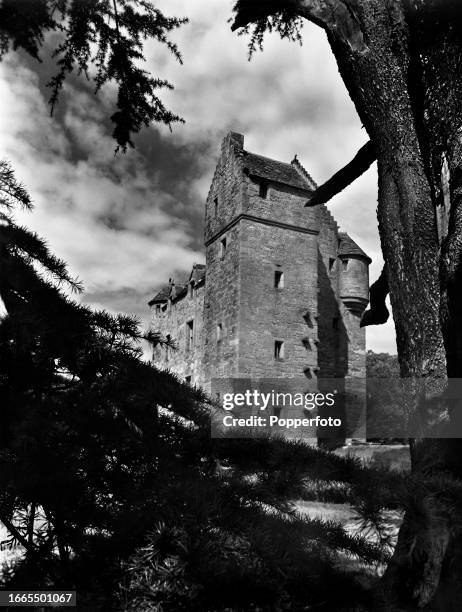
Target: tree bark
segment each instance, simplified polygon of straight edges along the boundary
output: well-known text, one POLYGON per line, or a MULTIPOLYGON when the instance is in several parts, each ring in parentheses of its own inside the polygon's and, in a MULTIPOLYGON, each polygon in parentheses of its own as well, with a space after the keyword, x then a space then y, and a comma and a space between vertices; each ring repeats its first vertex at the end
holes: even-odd
MULTIPOLYGON (((440 260, 440 319, 447 364, 447 374, 450 379, 462 378, 462 271, 461 267, 462 243, 462 44, 460 24, 461 8, 451 3, 420 11, 414 10, 409 15, 410 28, 412 33, 411 48, 414 54, 414 65, 421 84, 417 89, 419 96, 414 110, 419 119, 420 139, 425 156, 431 190, 437 220, 443 218, 439 224, 440 260)), ((445 554, 442 560, 440 578, 434 596, 431 610, 453 610, 462 608, 462 538, 458 518, 462 511, 460 506, 453 504, 446 512, 446 530, 449 534, 445 554)), ((441 469, 456 479, 462 479, 462 446, 460 435, 462 428, 462 414, 456 404, 447 406, 455 439, 440 441, 437 445, 441 469)), ((441 526, 440 534, 445 529, 441 526)))
MULTIPOLYGON (((462 378, 462 76, 461 35, 453 12, 437 18, 435 13, 413 14, 406 3, 366 0, 356 3, 368 51, 356 54, 331 35, 330 40, 343 78, 378 153, 379 194, 378 217, 382 248, 387 267, 391 301, 394 315, 401 372, 402 377, 462 378), (442 171, 446 163, 449 176, 448 189, 442 184, 442 171), (448 223, 436 223, 441 212, 449 214, 448 223)), ((454 520, 461 511, 458 507, 449 508, 442 497, 422 493, 420 507, 405 517, 393 558, 384 576, 377 606, 385 610, 457 610, 462 608, 462 537, 454 520)), ((412 471, 462 477, 462 445, 460 439, 447 440, 414 440, 412 446, 412 471)), ((448 409, 455 433, 462 431, 462 414, 448 409)))
MULTIPOLYGON (((428 175, 428 160, 422 146, 420 127, 415 114, 415 79, 407 20, 403 5, 393 0, 359 0, 353 4, 366 46, 358 52, 331 31, 327 32, 341 75, 377 153, 378 167, 378 220, 383 255, 386 263, 391 302, 396 330, 401 376, 413 378, 446 378, 446 356, 440 320, 440 252, 435 216, 434 197, 428 175)), ((406 515, 394 556, 386 572, 377 596, 377 610, 412 610, 428 606, 435 598, 450 537, 447 522, 442 518, 438 503, 422 498, 422 516, 406 515)), ((420 471, 423 457, 440 449, 440 443, 433 444, 422 440, 414 440, 412 470, 420 471)), ((418 411, 417 396, 413 408, 418 411)))
MULTIPOLYGON (((435 11, 428 11, 428 3, 390 0, 354 0, 345 3, 353 8, 366 47, 360 50, 354 49, 333 29, 325 28, 341 75, 377 153, 378 163, 378 218, 382 250, 386 264, 391 303, 395 322, 401 376, 419 379, 429 378, 435 381, 462 376, 462 38, 459 23, 460 9, 447 10, 443 3, 437 3, 435 11), (448 186, 442 185, 442 169, 449 175, 448 186), (442 215, 444 222, 436 223, 442 215)), ((458 610, 462 608, 462 537, 455 525, 462 508, 448 508, 443 495, 435 496, 423 492, 419 507, 405 516, 395 551, 378 591, 377 610, 458 610)), ((462 440, 416 440, 412 441, 412 470, 416 473, 444 474, 462 480, 462 440)), ((448 407, 453 427, 462 432, 462 415, 448 407)), ((416 396, 414 410, 420 409, 416 396)))
MULTIPOLYGON (((454 2, 411 0, 290 0, 289 5, 301 16, 317 24, 325 30, 344 82, 377 154, 378 168, 378 219, 380 236, 396 330, 401 377, 434 380, 436 385, 450 377, 462 377, 462 151, 461 106, 462 102, 460 10, 454 2), (441 170, 444 165, 450 176, 448 189, 441 188, 441 170), (450 216, 446 224, 446 208, 450 216)), ((383 578, 376 608, 389 611, 424 609, 431 610, 462 609, 462 544, 441 498, 423 493, 418 510, 405 516, 394 555, 383 578)), ((411 444, 412 471, 443 473, 462 479, 462 446, 459 440, 415 440, 411 444)), ((257 5, 270 6, 268 12, 281 10, 282 2, 273 1, 257 5)), ((243 17, 243 24, 253 20, 251 12, 243 17)), ((462 415, 451 413, 451 419, 462 422, 462 415)), ((420 406, 416 395, 412 409, 417 412, 420 406)))

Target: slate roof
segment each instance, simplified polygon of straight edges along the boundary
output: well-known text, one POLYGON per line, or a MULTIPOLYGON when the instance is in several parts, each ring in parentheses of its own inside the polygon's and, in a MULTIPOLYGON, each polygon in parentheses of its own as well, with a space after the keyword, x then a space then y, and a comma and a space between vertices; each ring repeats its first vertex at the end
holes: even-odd
POLYGON ((150 306, 156 303, 165 302, 167 301, 170 293, 170 285, 165 285, 148 303, 149 307, 150 306))
POLYGON ((248 171, 249 174, 275 182, 284 184, 293 187, 307 191, 312 191, 312 187, 307 179, 297 169, 294 163, 286 163, 245 151, 244 150, 242 160, 244 169, 248 171))
POLYGON ((197 285, 205 280, 206 268, 205 264, 194 264, 189 278, 188 282, 179 283, 172 285, 169 284, 161 288, 159 292, 148 302, 149 307, 157 303, 166 303, 171 296, 173 301, 182 298, 187 292, 189 283, 193 280, 195 285, 197 285))
POLYGON ((180 284, 176 284, 173 286, 172 293, 172 301, 174 301, 181 298, 182 297, 187 294, 188 284, 182 284, 184 283, 180 284))
POLYGON ((338 254, 339 256, 354 255, 366 258, 370 263, 372 260, 357 244, 346 232, 339 232, 339 241, 338 254))

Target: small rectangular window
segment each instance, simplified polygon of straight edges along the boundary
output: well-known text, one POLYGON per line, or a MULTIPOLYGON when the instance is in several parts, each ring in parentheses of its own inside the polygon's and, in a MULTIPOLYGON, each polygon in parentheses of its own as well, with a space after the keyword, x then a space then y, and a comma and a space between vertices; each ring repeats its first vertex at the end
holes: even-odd
POLYGON ((334 317, 332 321, 332 325, 333 329, 338 330, 339 328, 339 319, 338 317, 334 317))
POLYGON ((274 344, 274 355, 275 359, 283 359, 284 357, 284 343, 283 341, 277 340, 274 344))
POLYGON ((220 258, 223 259, 225 258, 227 247, 227 240, 225 236, 220 242, 220 258))
POLYGON ((222 340, 223 332, 223 328, 221 323, 217 324, 216 333, 216 337, 217 343, 221 342, 222 340))
POLYGON ((260 182, 259 187, 259 195, 261 198, 266 199, 267 197, 268 191, 268 187, 267 183, 263 182, 260 182))
POLYGON ((194 335, 194 324, 193 320, 187 322, 186 327, 187 325, 186 332, 187 333, 186 340, 186 350, 190 351, 193 347, 194 335))
POLYGON ((214 215, 217 216, 218 210, 218 197, 215 197, 214 200, 214 215))
POLYGON ((334 269, 335 263, 335 258, 330 258, 329 261, 329 271, 332 271, 334 269))
POLYGON ((276 270, 274 274, 274 286, 276 289, 280 289, 284 288, 284 275, 283 271, 280 270, 276 270))
POLYGON ((343 266, 343 269, 346 270, 347 270, 349 261, 348 259, 344 259, 342 262, 343 266))

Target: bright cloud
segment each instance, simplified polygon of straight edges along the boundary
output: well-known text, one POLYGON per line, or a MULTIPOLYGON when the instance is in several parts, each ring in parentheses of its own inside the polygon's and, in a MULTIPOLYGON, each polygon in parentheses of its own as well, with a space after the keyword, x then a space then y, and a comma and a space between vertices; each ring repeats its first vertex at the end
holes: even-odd
MULTIPOLYGON (((184 117, 187 124, 176 126, 172 134, 163 125, 148 129, 137 138, 137 150, 114 158, 108 118, 112 111, 112 90, 109 86, 97 100, 82 83, 74 78, 67 85, 56 117, 50 118, 44 90, 44 68, 11 54, 0 66, 0 157, 11 160, 20 179, 27 185, 36 203, 36 210, 23 221, 46 238, 54 251, 69 263, 71 271, 85 281, 87 301, 111 309, 137 313, 147 319, 147 299, 170 275, 184 275, 194 261, 203 262, 202 239, 203 208, 221 138, 230 129, 245 133, 247 149, 290 162, 296 152, 313 177, 321 183, 348 161, 367 139, 340 77, 323 32, 308 23, 304 30, 304 47, 269 36, 264 51, 247 62, 247 40, 230 32, 228 21, 232 2, 212 0, 158 0, 157 4, 169 14, 189 17, 191 22, 172 35, 184 54, 184 66, 178 65, 168 51, 150 43, 145 51, 149 69, 160 78, 168 78, 175 86, 174 92, 161 92, 162 99, 175 112, 184 117)), ((329 205, 338 222, 372 256, 371 279, 376 279, 382 267, 376 217, 377 182, 375 167, 329 205)), ((394 329, 392 324, 367 329, 369 349, 395 352, 394 329)))

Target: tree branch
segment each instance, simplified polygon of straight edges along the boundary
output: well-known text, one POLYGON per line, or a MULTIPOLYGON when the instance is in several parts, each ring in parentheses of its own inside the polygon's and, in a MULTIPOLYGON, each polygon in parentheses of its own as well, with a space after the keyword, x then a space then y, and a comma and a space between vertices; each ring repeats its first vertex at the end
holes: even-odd
POLYGON ((28 541, 21 533, 6 516, 0 514, 0 522, 2 522, 6 528, 10 533, 24 548, 24 549, 32 554, 36 554, 37 550, 33 543, 31 545, 28 541))
POLYGON ((348 44, 353 51, 363 51, 366 47, 358 19, 351 5, 353 0, 267 0, 263 2, 259 0, 238 0, 234 8, 236 15, 232 28, 233 31, 285 11, 297 16, 305 18, 322 28, 332 35, 348 44))
POLYGON ((345 188, 351 184, 365 172, 366 172, 376 159, 375 148, 371 140, 363 146, 352 160, 325 183, 315 190, 305 205, 309 207, 326 203, 345 188))
POLYGON ((387 296, 389 292, 389 288, 386 268, 386 264, 385 264, 379 277, 375 283, 370 287, 370 308, 363 313, 360 326, 363 327, 371 325, 378 325, 386 323, 389 317, 389 312, 385 302, 387 296))
POLYGON ((289 0, 286 2, 283 0, 268 0, 264 2, 260 0, 237 0, 237 1, 233 8, 235 15, 231 28, 232 32, 242 27, 245 27, 260 20, 276 14, 280 12, 284 9, 294 5, 293 0, 289 0))

